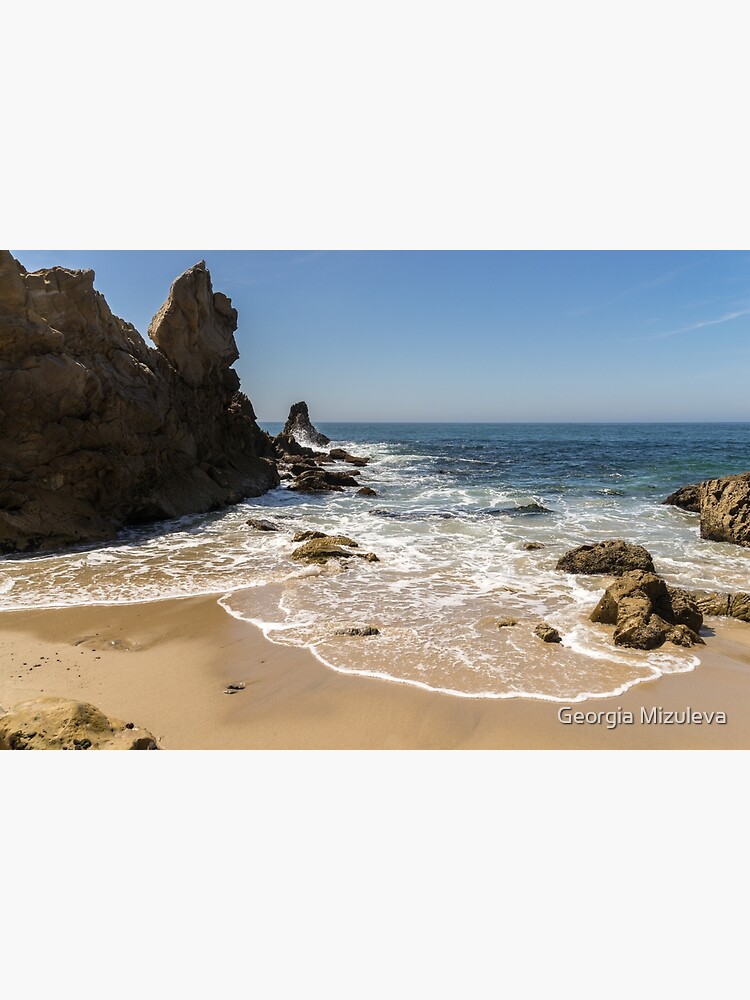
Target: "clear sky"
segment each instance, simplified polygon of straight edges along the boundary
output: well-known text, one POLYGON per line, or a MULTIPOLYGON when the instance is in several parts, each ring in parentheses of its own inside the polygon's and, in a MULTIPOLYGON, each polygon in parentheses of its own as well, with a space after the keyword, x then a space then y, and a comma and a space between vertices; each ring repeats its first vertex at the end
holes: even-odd
POLYGON ((228 293, 239 312, 237 371, 261 421, 284 420, 291 402, 306 399, 314 421, 527 421, 750 420, 750 253, 731 251, 617 252, 315 251, 12 251, 28 270, 55 265, 96 270, 96 284, 115 313, 133 323, 145 337, 150 319, 164 300, 175 276, 200 259, 206 259, 215 289, 228 293))

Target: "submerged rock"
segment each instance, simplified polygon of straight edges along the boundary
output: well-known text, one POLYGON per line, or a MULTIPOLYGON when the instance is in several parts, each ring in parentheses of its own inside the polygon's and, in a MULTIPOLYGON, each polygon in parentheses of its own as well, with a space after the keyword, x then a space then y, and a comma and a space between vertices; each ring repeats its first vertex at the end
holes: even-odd
POLYGON ((29 274, 7 251, 0 251, 0 551, 52 548, 76 542, 111 538, 121 526, 203 512, 265 492, 279 483, 271 440, 257 425, 251 402, 239 390, 239 378, 230 366, 239 354, 233 336, 238 317, 227 296, 213 292, 210 276, 202 261, 177 278, 149 329, 157 347, 149 347, 134 327, 114 315, 94 285, 94 272, 53 267, 29 274))
POLYGON ((335 461, 342 461, 353 465, 362 467, 368 464, 370 460, 369 457, 355 456, 343 449, 336 448, 330 450, 328 454, 328 459, 335 461))
POLYGON ((540 550, 546 548, 545 544, 538 542, 527 542, 522 545, 522 549, 526 551, 533 551, 540 550))
POLYGON ((326 562, 330 559, 337 558, 347 559, 355 557, 364 559, 369 562, 379 562, 378 556, 373 553, 365 553, 350 551, 357 548, 359 543, 346 536, 324 536, 311 538, 293 551, 291 557, 297 561, 310 562, 326 562))
POLYGON ((107 716, 92 704, 54 697, 41 697, 18 704, 0 718, 0 750, 49 750, 90 749, 137 750, 159 749, 152 734, 129 723, 107 716))
POLYGON ((356 495, 361 496, 371 497, 375 497, 378 495, 376 491, 370 487, 364 486, 357 490, 356 495))
POLYGON ((279 526, 274 522, 268 519, 249 518, 246 522, 247 525, 261 532, 277 532, 281 530, 279 526))
POLYGON ((497 516, 508 516, 510 517, 517 516, 547 514, 555 513, 553 511, 535 502, 529 504, 502 508, 492 508, 485 511, 486 515, 497 516))
POLYGON ((654 649, 669 641, 682 647, 704 643, 698 634, 703 623, 703 616, 696 603, 685 590, 669 587, 656 573, 640 570, 625 573, 608 587, 590 617, 591 622, 615 625, 613 638, 616 645, 642 649, 654 649))
POLYGON ((497 620, 496 625, 499 630, 506 627, 512 627, 518 624, 518 619, 513 617, 506 617, 497 620))
POLYGON ((334 635, 339 636, 362 637, 375 636, 380 634, 380 630, 372 626, 366 626, 362 627, 350 627, 335 629, 334 635))
POLYGON ((592 544, 583 545, 567 553, 558 560, 555 569, 570 573, 591 575, 602 574, 618 576, 633 570, 654 571, 653 559, 646 549, 639 545, 630 544, 620 539, 614 539, 592 544))

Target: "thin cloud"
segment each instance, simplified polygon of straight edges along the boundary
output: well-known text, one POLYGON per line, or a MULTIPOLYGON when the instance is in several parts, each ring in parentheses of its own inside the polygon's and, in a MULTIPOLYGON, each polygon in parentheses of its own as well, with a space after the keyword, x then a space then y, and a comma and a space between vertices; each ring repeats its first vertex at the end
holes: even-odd
POLYGON ((696 263, 694 262, 671 270, 663 274, 626 288, 607 300, 591 305, 583 307, 570 314, 575 317, 583 316, 612 305, 639 292, 658 287, 666 284, 682 273, 695 267, 696 263))
POLYGON ((695 331, 706 327, 715 326, 725 323, 746 315, 750 315, 750 308, 745 308, 727 313, 717 318, 698 322, 660 333, 644 339, 655 340, 665 339, 670 337, 695 331))

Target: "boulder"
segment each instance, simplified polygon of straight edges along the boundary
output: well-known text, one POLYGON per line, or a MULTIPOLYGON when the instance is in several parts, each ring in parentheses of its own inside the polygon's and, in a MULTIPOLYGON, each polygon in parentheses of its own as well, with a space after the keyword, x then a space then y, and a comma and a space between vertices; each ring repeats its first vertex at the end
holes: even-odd
POLYGON ((497 620, 496 625, 499 630, 506 627, 512 627, 518 624, 518 619, 513 617, 506 617, 497 620))
POLYGON ((370 487, 364 486, 357 490, 356 495, 360 496, 371 497, 375 497, 378 495, 376 491, 370 487))
POLYGON ((590 575, 603 574, 618 576, 633 570, 654 571, 653 559, 647 550, 641 546, 628 543, 620 539, 614 539, 592 544, 583 545, 567 553, 558 560, 555 568, 569 573, 590 575))
POLYGON ((280 436, 285 439, 291 439, 301 446, 309 448, 326 446, 330 443, 330 439, 315 428, 310 420, 307 402, 302 401, 292 405, 285 425, 280 436))
POLYGON ((546 547, 544 543, 536 542, 527 542, 522 545, 522 549, 526 551, 534 551, 543 549, 546 547))
POLYGON ((355 456, 343 449, 335 448, 328 452, 328 459, 335 461, 342 461, 353 465, 362 467, 368 464, 370 460, 369 457, 355 456))
POLYGON ((700 486, 700 534, 703 539, 729 542, 746 547, 750 546, 750 472, 739 475, 705 481, 700 486))
POLYGON ((40 697, 18 704, 0 718, 0 750, 72 750, 98 749, 131 750, 159 749, 151 732, 106 715, 92 704, 54 697, 40 697))
POLYGON ((74 271, 57 267, 29 273, 6 251, 0 251, 0 551, 21 551, 113 537, 122 526, 206 511, 265 492, 279 483, 272 440, 258 427, 250 401, 239 390, 239 379, 230 364, 238 356, 233 334, 238 318, 227 297, 212 291, 210 276, 202 261, 177 279, 150 328, 158 346, 149 347, 133 326, 114 315, 94 285, 94 271, 74 271))
POLYGON ((615 625, 613 638, 616 645, 645 649, 657 648, 667 641, 683 646, 703 643, 698 633, 703 623, 703 616, 696 603, 686 591, 678 588, 670 588, 656 573, 640 570, 625 572, 608 587, 590 617, 591 622, 615 625))

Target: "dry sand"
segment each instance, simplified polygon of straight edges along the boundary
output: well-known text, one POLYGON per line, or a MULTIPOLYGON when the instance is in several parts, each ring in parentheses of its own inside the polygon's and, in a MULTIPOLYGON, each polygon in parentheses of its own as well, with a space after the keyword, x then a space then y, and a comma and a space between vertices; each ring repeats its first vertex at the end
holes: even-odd
POLYGON ((710 620, 716 632, 699 651, 702 663, 695 671, 637 685, 621 697, 574 704, 578 711, 632 711, 637 722, 610 730, 604 725, 563 725, 558 719, 559 703, 524 700, 463 699, 379 680, 338 674, 321 664, 308 650, 271 644, 255 626, 233 619, 218 606, 213 596, 130 605, 16 612, 0 614, 0 706, 6 708, 42 693, 89 701, 108 713, 153 731, 162 747, 170 749, 352 749, 471 748, 558 749, 750 748, 750 624, 710 620), (726 712, 727 725, 645 725, 639 721, 640 706, 726 712), (243 682, 246 689, 230 696, 224 693, 227 683, 243 682))

